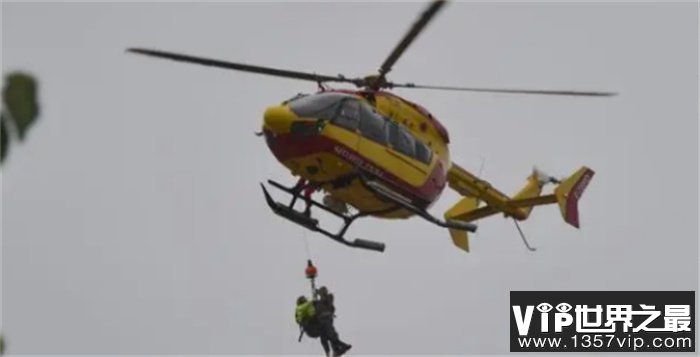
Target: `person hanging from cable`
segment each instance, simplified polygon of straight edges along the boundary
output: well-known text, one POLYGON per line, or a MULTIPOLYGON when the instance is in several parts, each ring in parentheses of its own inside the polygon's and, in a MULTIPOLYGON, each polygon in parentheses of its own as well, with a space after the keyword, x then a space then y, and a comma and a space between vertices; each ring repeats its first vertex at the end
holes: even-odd
POLYGON ((351 348, 351 345, 341 341, 335 329, 333 322, 335 315, 334 296, 324 287, 315 289, 315 279, 317 275, 317 270, 309 259, 305 273, 311 284, 312 297, 310 301, 305 296, 301 296, 297 299, 297 303, 295 311, 295 318, 300 327, 301 332, 299 338, 299 342, 304 334, 312 338, 318 337, 325 352, 326 356, 338 357, 341 356, 351 348))
POLYGON ((308 337, 315 338, 320 338, 321 343, 326 355, 329 356, 331 352, 328 339, 321 335, 321 327, 318 319, 316 315, 316 310, 314 306, 314 301, 310 301, 304 296, 299 296, 297 299, 297 305, 295 311, 295 319, 300 328, 300 333, 299 340, 300 342, 302 337, 305 333, 308 337))
POLYGON ((316 290, 318 299, 315 305, 317 313, 317 317, 322 333, 329 341, 335 353, 335 356, 339 356, 348 351, 352 346, 340 340, 333 323, 335 316, 335 312, 334 297, 324 285, 316 290))

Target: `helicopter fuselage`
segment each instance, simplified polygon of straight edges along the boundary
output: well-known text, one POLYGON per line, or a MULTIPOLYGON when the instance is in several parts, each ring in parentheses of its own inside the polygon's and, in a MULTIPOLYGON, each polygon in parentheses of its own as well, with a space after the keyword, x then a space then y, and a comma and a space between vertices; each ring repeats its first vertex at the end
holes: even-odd
POLYGON ((359 211, 386 218, 406 218, 412 216, 413 212, 399 207, 376 192, 378 184, 382 189, 420 209, 426 209, 437 200, 445 187, 447 174, 450 165, 447 133, 443 126, 424 109, 399 97, 386 92, 324 91, 306 96, 298 96, 266 110, 264 117, 263 130, 267 144, 277 160, 290 170, 292 174, 310 182, 337 201, 348 204, 359 211), (369 187, 368 182, 372 182, 375 188, 369 187))

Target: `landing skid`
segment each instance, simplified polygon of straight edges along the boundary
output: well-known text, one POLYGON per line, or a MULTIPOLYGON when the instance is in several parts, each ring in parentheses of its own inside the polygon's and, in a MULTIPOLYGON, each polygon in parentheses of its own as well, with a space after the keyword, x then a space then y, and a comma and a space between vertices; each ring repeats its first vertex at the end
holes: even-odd
POLYGON ((408 199, 379 183, 361 177, 362 183, 370 190, 384 199, 394 204, 391 208, 375 212, 362 212, 350 215, 337 212, 324 204, 302 196, 302 192, 314 184, 298 184, 292 187, 287 187, 272 180, 268 180, 269 184, 292 196, 290 203, 286 205, 273 200, 265 186, 261 184, 267 204, 276 214, 312 231, 321 233, 335 241, 350 247, 366 249, 381 252, 385 251, 385 243, 361 239, 352 241, 346 240, 344 236, 350 226, 356 219, 372 215, 388 213, 402 208, 410 211, 424 219, 436 225, 445 228, 474 232, 478 229, 475 224, 453 220, 443 221, 433 216, 425 210, 417 207, 408 199), (310 207, 317 207, 342 219, 345 223, 337 233, 333 233, 320 226, 319 221, 311 216, 310 207), (295 210, 294 205, 300 197, 307 205, 307 210, 303 212, 295 210))
POLYGON ((374 214, 385 213, 395 209, 385 210, 381 212, 362 212, 350 215, 346 215, 335 211, 324 204, 305 197, 301 197, 301 193, 306 186, 298 185, 290 188, 282 185, 272 180, 268 180, 269 184, 293 196, 291 202, 287 205, 274 201, 263 184, 261 184, 267 204, 276 214, 312 231, 321 233, 335 241, 350 247, 366 249, 381 252, 385 251, 385 243, 361 239, 349 241, 344 238, 345 233, 349 227, 356 219, 374 214), (310 212, 300 212, 294 209, 294 205, 300 197, 306 203, 310 205, 321 209, 342 219, 344 223, 338 233, 333 233, 321 227, 318 220, 311 217, 310 212))
POLYGON ((376 194, 385 199, 395 203, 403 208, 408 210, 428 221, 443 228, 456 229, 471 232, 476 232, 477 228, 476 224, 454 220, 443 221, 433 216, 425 210, 417 207, 412 204, 410 200, 379 183, 369 180, 363 178, 363 182, 367 188, 376 194))

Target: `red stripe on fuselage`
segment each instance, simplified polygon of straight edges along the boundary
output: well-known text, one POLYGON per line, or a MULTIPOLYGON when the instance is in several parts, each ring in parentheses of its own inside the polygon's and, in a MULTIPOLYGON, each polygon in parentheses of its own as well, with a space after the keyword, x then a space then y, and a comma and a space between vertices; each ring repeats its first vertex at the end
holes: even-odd
POLYGON ((368 158, 363 156, 353 148, 349 148, 341 143, 322 135, 318 135, 302 138, 296 137, 292 134, 279 134, 275 136, 265 129, 265 135, 271 151, 281 163, 293 159, 321 153, 327 153, 335 155, 339 160, 343 160, 356 167, 375 176, 380 177, 385 184, 389 184, 391 188, 415 201, 415 204, 422 208, 426 208, 440 197, 446 182, 446 174, 442 164, 439 160, 429 175, 425 183, 419 187, 413 186, 400 178, 388 172, 368 158))

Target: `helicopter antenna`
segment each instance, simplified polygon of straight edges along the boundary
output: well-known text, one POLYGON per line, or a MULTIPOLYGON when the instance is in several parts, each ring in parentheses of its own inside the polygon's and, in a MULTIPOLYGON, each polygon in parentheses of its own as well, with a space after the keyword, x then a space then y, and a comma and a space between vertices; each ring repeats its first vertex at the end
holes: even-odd
MULTIPOLYGON (((483 171, 485 167, 486 158, 483 156, 481 156, 481 161, 477 177, 480 181, 483 173, 483 171)), ((478 199, 478 195, 477 198, 477 209, 481 201, 478 199)), ((476 234, 478 235, 478 231, 476 234)))
POLYGON ((480 178, 483 172, 483 170, 485 166, 486 159, 483 155, 481 158, 481 161, 480 166, 477 177, 479 177, 480 178))
POLYGON ((483 156, 481 156, 481 161, 478 173, 477 178, 481 178, 483 171, 485 167, 486 158, 483 156))
POLYGON ((528 243, 524 234, 517 220, 513 219, 513 221, 521 237, 524 244, 529 251, 536 251, 536 248, 531 247, 528 243))

